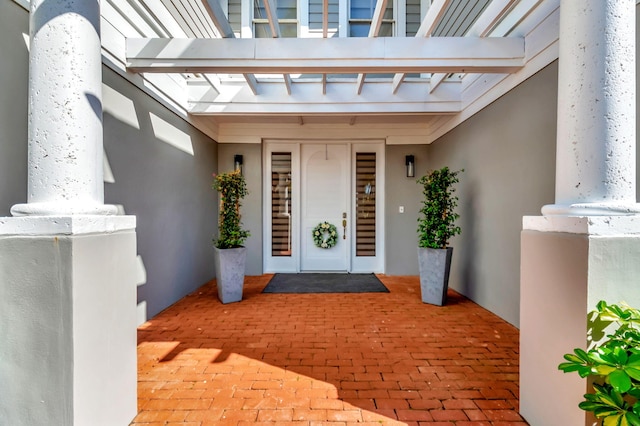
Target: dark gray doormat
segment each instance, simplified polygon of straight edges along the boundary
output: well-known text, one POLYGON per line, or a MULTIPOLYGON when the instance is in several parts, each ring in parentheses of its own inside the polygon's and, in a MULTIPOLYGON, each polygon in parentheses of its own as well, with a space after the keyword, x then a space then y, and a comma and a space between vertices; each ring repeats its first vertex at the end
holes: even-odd
POLYGON ((277 273, 272 278, 266 287, 264 288, 263 293, 352 293, 375 292, 390 292, 374 274, 323 273, 277 273))

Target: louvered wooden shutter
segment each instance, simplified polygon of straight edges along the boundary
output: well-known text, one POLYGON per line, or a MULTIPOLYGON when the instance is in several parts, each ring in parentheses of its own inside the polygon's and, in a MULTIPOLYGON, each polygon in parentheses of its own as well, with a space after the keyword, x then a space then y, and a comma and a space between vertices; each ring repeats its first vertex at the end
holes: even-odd
POLYGON ((274 152, 271 157, 272 175, 271 182, 272 204, 271 208, 272 234, 272 256, 291 256, 291 239, 292 209, 291 186, 291 153, 274 152))
POLYGON ((376 226, 376 153, 366 153, 360 152, 356 154, 356 183, 357 201, 356 205, 357 209, 356 222, 356 256, 376 256, 376 236, 375 232, 376 226))

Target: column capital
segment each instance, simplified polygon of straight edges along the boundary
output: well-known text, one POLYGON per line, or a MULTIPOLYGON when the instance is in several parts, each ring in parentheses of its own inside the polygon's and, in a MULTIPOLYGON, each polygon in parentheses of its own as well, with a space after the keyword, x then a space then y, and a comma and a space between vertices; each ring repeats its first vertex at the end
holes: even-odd
POLYGON ((66 215, 70 214, 75 215, 116 215, 118 212, 117 206, 112 205, 85 203, 69 203, 44 202, 40 203, 32 203, 18 204, 11 207, 11 214, 14 216, 49 216, 66 215))

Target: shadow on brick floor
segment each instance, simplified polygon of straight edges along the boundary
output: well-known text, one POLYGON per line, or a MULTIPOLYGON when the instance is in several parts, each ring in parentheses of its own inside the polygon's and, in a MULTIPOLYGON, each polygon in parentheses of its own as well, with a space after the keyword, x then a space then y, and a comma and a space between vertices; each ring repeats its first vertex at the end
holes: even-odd
POLYGON ((420 299, 418 277, 380 277, 391 293, 327 294, 261 294, 271 275, 246 278, 244 300, 238 303, 223 305, 217 300, 215 282, 210 282, 140 327, 138 334, 139 374, 139 413, 132 425, 172 424, 215 425, 269 424, 274 425, 357 424, 495 426, 527 425, 518 413, 518 329, 451 290, 447 305, 442 307, 423 304, 420 299))

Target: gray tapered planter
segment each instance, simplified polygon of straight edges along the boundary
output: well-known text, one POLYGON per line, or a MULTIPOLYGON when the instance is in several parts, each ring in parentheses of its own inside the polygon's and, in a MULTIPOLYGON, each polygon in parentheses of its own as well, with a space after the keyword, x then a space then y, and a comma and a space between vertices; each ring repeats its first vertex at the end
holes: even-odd
POLYGON ((453 247, 449 247, 445 249, 418 248, 418 255, 420 279, 422 302, 440 306, 444 305, 446 300, 453 247))
POLYGON ((214 256, 218 296, 219 300, 224 304, 242 301, 244 279, 247 251, 246 247, 226 249, 219 249, 214 246, 214 256))

